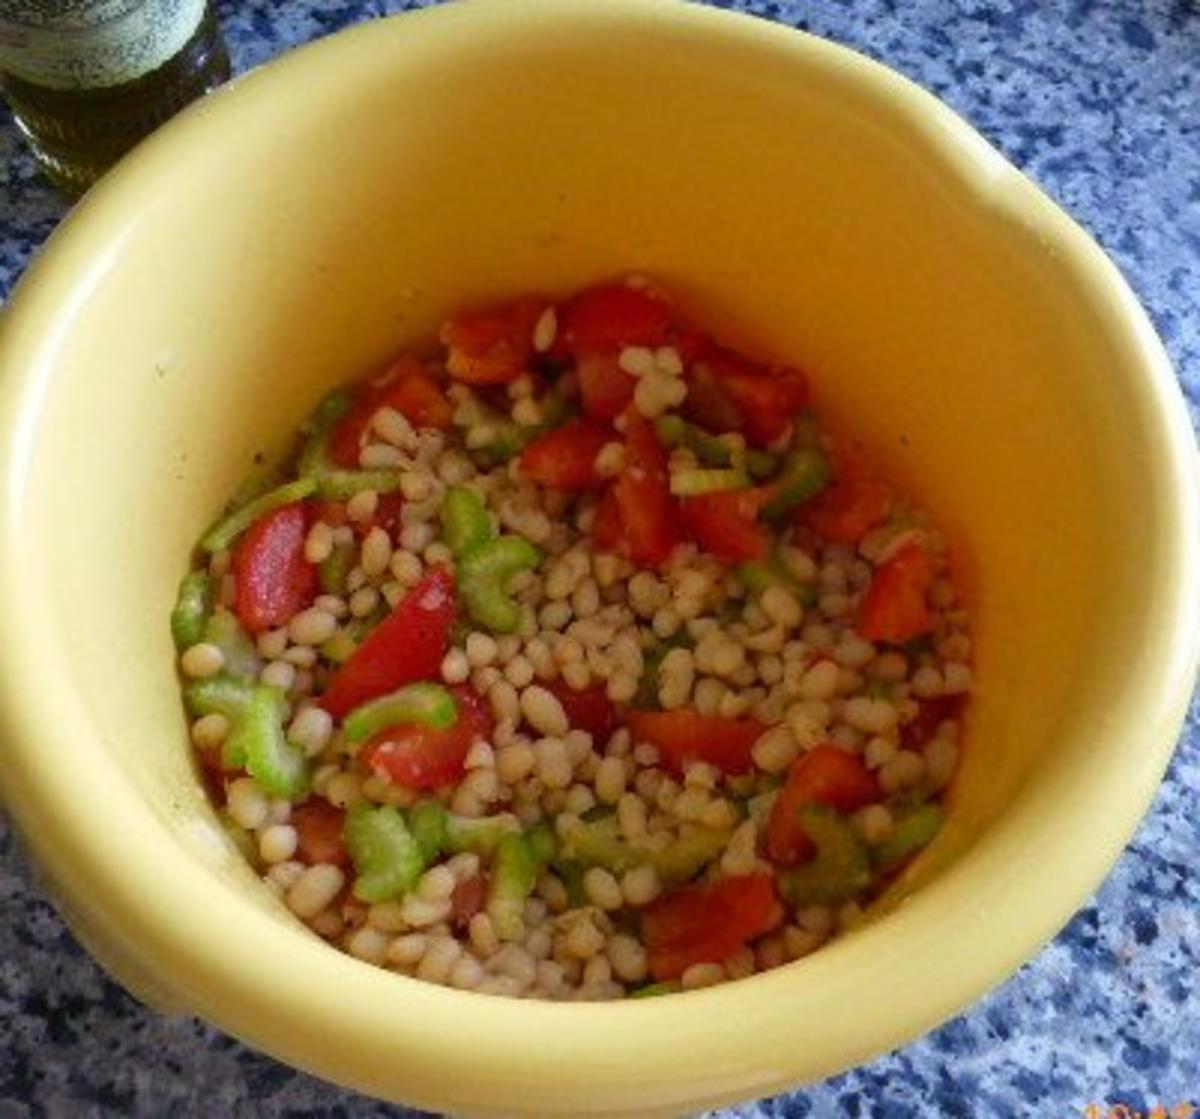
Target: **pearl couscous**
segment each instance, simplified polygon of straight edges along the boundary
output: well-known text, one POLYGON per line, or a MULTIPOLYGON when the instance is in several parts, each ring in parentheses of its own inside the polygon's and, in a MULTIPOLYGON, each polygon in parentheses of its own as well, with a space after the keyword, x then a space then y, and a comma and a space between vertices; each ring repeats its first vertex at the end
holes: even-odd
POLYGON ((228 512, 202 539, 172 616, 193 744, 231 836, 291 912, 317 935, 365 962, 421 979, 495 995, 606 1000, 711 986, 804 957, 846 927, 942 826, 941 796, 956 771, 962 705, 971 686, 971 640, 937 527, 874 472, 862 455, 818 427, 803 373, 746 358, 695 329, 660 287, 630 278, 589 288, 560 303, 531 297, 457 315, 443 326, 437 356, 402 355, 377 379, 328 395, 307 423, 284 481, 228 512))

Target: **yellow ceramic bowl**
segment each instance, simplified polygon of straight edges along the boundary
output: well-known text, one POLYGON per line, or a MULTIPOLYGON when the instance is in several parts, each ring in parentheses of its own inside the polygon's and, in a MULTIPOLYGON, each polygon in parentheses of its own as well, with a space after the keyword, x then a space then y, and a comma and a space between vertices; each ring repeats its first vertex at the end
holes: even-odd
POLYGON ((4 324, 0 369, 0 611, 7 637, 0 649, 0 773, 8 806, 73 924, 114 975, 159 1006, 191 1010, 279 1058, 366 1093, 459 1112, 652 1115, 761 1095, 839 1070, 919 1035, 1002 980, 1063 924, 1108 869, 1146 807, 1168 759, 1193 677, 1197 638, 1197 484, 1194 442, 1164 353, 1124 282, 1088 237, 954 115, 904 80, 847 51, 767 24, 678 4, 525 0, 439 9, 359 28, 271 65, 167 127, 82 204, 23 283, 4 324), (192 771, 166 618, 192 542, 260 454, 273 455, 325 388, 370 369, 462 302, 520 289, 562 290, 631 266, 658 274, 707 320, 809 367, 833 422, 851 426, 953 528, 978 624, 978 691, 950 826, 870 926, 804 961, 743 982, 671 998, 602 1006, 517 1002, 432 987, 368 967, 323 945, 287 914, 225 841, 192 771))

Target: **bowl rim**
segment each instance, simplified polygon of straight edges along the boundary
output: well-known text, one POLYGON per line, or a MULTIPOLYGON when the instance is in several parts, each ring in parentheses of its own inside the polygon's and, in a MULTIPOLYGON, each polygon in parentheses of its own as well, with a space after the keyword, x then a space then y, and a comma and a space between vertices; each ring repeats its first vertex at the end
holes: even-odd
POLYGON ((68 774, 45 757, 37 729, 47 709, 57 711, 63 740, 89 741, 85 712, 53 684, 67 659, 44 641, 0 646, 0 723, 9 751, 0 778, 11 814, 83 925, 140 959, 182 1005, 260 1049, 321 1076, 375 1095, 461 1111, 641 1113, 731 1102, 827 1076, 912 1039, 964 1008, 1002 980, 1056 933, 1106 874, 1147 808, 1169 760, 1195 677, 1200 635, 1200 513, 1195 439, 1167 357, 1140 305, 1115 267, 1083 230, 949 108, 895 72, 844 47, 748 16, 662 0, 613 0, 586 9, 575 0, 473 0, 358 26, 276 60, 172 123, 109 176, 61 227, 14 292, 0 340, 0 477, 0 610, 20 634, 36 634, 37 597, 26 590, 32 562, 22 505, 38 416, 59 342, 81 300, 104 278, 104 264, 135 231, 138 194, 168 174, 175 150, 199 144, 234 112, 250 114, 284 92, 296 67, 307 67, 313 79, 337 82, 346 57, 380 51, 399 17, 406 37, 451 26, 477 36, 502 12, 507 32, 594 25, 724 37, 745 51, 789 55, 797 67, 827 70, 905 123, 974 207, 1052 247, 1084 300, 1105 311, 1121 351, 1114 362, 1141 374, 1139 404, 1159 435, 1152 499, 1161 507, 1161 545, 1177 563, 1152 604, 1160 624, 1141 655, 1154 691, 1143 685, 1122 707, 1141 703, 1147 761, 1138 771, 1096 777, 1079 809, 1106 814, 1104 841, 1084 847, 1050 811, 1057 786, 1033 791, 993 826, 971 857, 971 874, 953 866, 884 922, 835 942, 808 960, 736 983, 666 999, 580 1006, 496 999, 385 975, 299 933, 202 872, 165 876, 161 853, 177 841, 126 779, 84 752, 68 774), (1034 832, 1073 851, 1050 885, 1027 838, 1034 832), (938 911, 953 905, 963 946, 951 952, 932 934, 938 911), (829 1015, 819 1023, 796 1017, 793 999, 817 990, 829 1015), (72 789, 85 781, 104 813, 71 813, 72 789), (880 1009, 860 1013, 864 976, 878 993, 880 1009), (968 887, 986 873, 994 885, 987 903, 968 887), (987 934, 989 949, 976 955, 968 943, 987 934))

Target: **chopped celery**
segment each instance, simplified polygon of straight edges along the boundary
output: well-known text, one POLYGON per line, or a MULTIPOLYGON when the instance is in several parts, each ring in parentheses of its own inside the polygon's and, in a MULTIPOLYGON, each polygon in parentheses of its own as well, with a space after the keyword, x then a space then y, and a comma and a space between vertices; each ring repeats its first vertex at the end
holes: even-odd
POLYGON ((323 593, 340 597, 346 594, 349 573, 357 563, 358 549, 353 543, 344 542, 334 545, 328 556, 318 565, 318 578, 323 593))
POLYGON ((346 389, 335 389, 322 399, 304 426, 305 441, 297 460, 297 472, 300 477, 307 477, 325 473, 329 469, 328 440, 331 430, 352 405, 352 397, 346 389))
POLYGON ((508 812, 487 817, 473 818, 448 813, 446 821, 446 849, 451 853, 470 851, 483 855, 490 855, 506 835, 519 833, 521 829, 516 817, 508 812))
POLYGON ((582 863, 574 859, 565 859, 560 857, 555 860, 555 869, 567 892, 569 907, 576 908, 588 904, 586 892, 583 885, 583 878, 586 868, 582 863))
POLYGON ((650 852, 647 860, 657 871, 660 881, 669 885, 685 882, 693 877, 705 866, 720 856, 728 842, 731 832, 726 829, 713 829, 697 827, 693 832, 683 834, 674 842, 663 849, 650 852))
POLYGON ((670 476, 670 492, 676 496, 696 496, 715 492, 745 488, 749 483, 749 478, 739 469, 706 469, 696 468, 674 471, 670 476))
POLYGON ((204 632, 204 640, 220 649, 223 659, 225 672, 231 675, 252 678, 256 677, 262 665, 255 643, 242 627, 235 615, 228 610, 218 609, 208 618, 204 632))
POLYGON ((834 809, 825 805, 809 804, 799 810, 800 825, 815 845, 817 854, 810 862, 780 876, 780 892, 793 907, 815 904, 833 905, 854 899, 871 884, 872 877, 870 861, 866 848, 849 822, 834 809))
POLYGON ((502 838, 497 846, 490 877, 486 909, 499 939, 508 941, 519 940, 524 936, 524 906, 536 883, 539 864, 526 837, 519 834, 508 834, 502 838))
POLYGON ((760 594, 772 586, 785 582, 786 578, 783 572, 768 561, 752 561, 739 564, 735 570, 735 574, 746 590, 754 594, 760 594))
POLYGON ((335 664, 342 664, 350 658, 358 647, 365 632, 365 626, 362 634, 356 634, 354 623, 362 620, 356 619, 351 623, 339 629, 326 641, 319 648, 320 655, 335 664))
POLYGON ((221 551, 229 547, 248 528, 262 516, 276 509, 311 496, 316 489, 316 479, 302 478, 275 488, 242 505, 225 516, 205 534, 200 543, 201 548, 210 553, 221 551))
MULTIPOLYGON (((703 466, 711 468, 734 468, 743 479, 747 474, 758 481, 771 477, 778 468, 778 457, 768 452, 745 447, 742 437, 729 435, 713 435, 673 414, 659 417, 654 426, 660 439, 667 447, 683 447, 691 451, 703 466)), ((748 479, 738 485, 749 485, 748 479)))
POLYGON ((557 851, 557 842, 554 832, 548 824, 540 823, 531 828, 526 834, 526 839, 532 856, 539 867, 544 865, 553 859, 557 851))
POLYGON ((817 446, 801 446, 788 456, 781 471, 773 483, 773 496, 762 511, 767 520, 778 520, 800 505, 809 500, 826 487, 831 477, 828 461, 817 446))
POLYGON ((453 486, 446 493, 441 510, 441 519, 444 541, 456 558, 462 558, 488 542, 494 537, 494 530, 483 500, 475 490, 465 486, 453 486))
POLYGON ((656 433, 660 441, 668 448, 674 448, 684 445, 687 437, 688 423, 676 414, 667 414, 658 418, 655 422, 656 433))
POLYGON ((293 800, 306 791, 308 786, 309 767, 303 750, 287 742, 284 730, 285 695, 281 690, 261 684, 253 687, 247 704, 234 720, 223 750, 223 759, 228 767, 243 765, 259 786, 270 796, 293 800))
POLYGON ((747 801, 746 808, 748 817, 754 821, 761 832, 765 828, 779 794, 779 788, 773 788, 752 797, 747 801))
POLYGON ((586 866, 599 866, 619 874, 637 865, 648 864, 653 866, 664 883, 674 884, 686 881, 720 855, 731 833, 726 829, 696 828, 665 848, 657 849, 635 841, 628 841, 620 835, 613 817, 590 824, 581 822, 568 829, 563 838, 562 854, 566 860, 576 860, 586 866))
POLYGON ((642 986, 630 992, 628 997, 637 999, 657 997, 679 992, 681 988, 677 981, 663 981, 642 986))
POLYGON ((816 599, 816 589, 810 584, 799 582, 789 573, 777 554, 771 553, 763 560, 739 564, 735 569, 735 574, 746 590, 755 595, 760 595, 771 586, 779 585, 792 592, 800 603, 806 607, 814 606, 816 599))
POLYGON ((472 448, 472 453, 476 459, 489 466, 501 465, 510 461, 523 451, 528 444, 543 434, 561 425, 568 417, 572 410, 567 399, 552 389, 538 401, 543 420, 537 425, 522 425, 490 409, 479 407, 473 411, 469 424, 460 424, 456 416, 456 422, 461 426, 491 431, 492 436, 486 444, 472 448))
POLYGON ((420 802, 409 810, 407 818, 408 827, 426 863, 432 862, 447 847, 448 814, 445 808, 436 801, 429 800, 420 802))
POLYGON ((751 448, 746 451, 744 464, 747 472, 756 480, 764 480, 773 476, 779 468, 779 460, 777 456, 768 452, 751 448))
POLYGON ((945 814, 938 804, 928 803, 918 806, 898 820, 888 838, 871 852, 872 862, 879 871, 886 873, 897 868, 909 858, 928 845, 935 837, 944 823, 945 814))
POLYGON ((652 646, 643 653, 643 668, 636 694, 631 702, 631 706, 639 709, 654 710, 660 707, 659 697, 660 675, 661 665, 667 654, 674 648, 693 648, 694 642, 684 630, 652 646))
POLYGON ((531 429, 524 428, 511 420, 499 418, 486 426, 491 433, 491 437, 486 443, 472 448, 472 454, 483 466, 492 467, 508 463, 519 454, 532 437, 529 433, 531 429))
POLYGON ((541 559, 541 551, 521 536, 504 535, 488 542, 462 558, 459 565, 459 590, 473 620, 496 632, 511 633, 519 627, 521 615, 520 605, 507 593, 507 584, 518 573, 536 567, 541 559))
POLYGON ((442 685, 425 682, 406 685, 395 691, 367 702, 349 712, 343 722, 344 740, 347 746, 356 746, 389 727, 405 724, 419 724, 441 730, 451 727, 457 720, 457 706, 452 694, 442 685))
POLYGON ((333 501, 347 501, 361 491, 370 490, 380 493, 390 493, 400 489, 403 475, 399 470, 370 470, 368 471, 333 471, 323 474, 317 478, 315 492, 318 497, 333 501))
POLYGON ((213 676, 188 682, 184 691, 185 701, 190 712, 195 716, 221 714, 231 721, 237 718, 246 707, 256 685, 251 680, 221 672, 213 676))
POLYGON ((181 581, 178 589, 176 602, 171 615, 171 631, 177 649, 181 651, 203 640, 205 625, 212 606, 212 585, 208 574, 203 571, 190 571, 181 581))
POLYGON ((721 436, 713 435, 675 415, 667 415, 659 418, 655 423, 656 431, 661 441, 668 447, 682 447, 691 451, 704 466, 720 468, 738 465, 735 460, 737 451, 731 440, 721 436))
POLYGON ((409 831, 399 810, 393 806, 373 807, 360 803, 348 811, 344 827, 345 841, 358 874, 352 891, 358 899, 372 904, 399 898, 415 887, 426 865, 417 841, 409 831))

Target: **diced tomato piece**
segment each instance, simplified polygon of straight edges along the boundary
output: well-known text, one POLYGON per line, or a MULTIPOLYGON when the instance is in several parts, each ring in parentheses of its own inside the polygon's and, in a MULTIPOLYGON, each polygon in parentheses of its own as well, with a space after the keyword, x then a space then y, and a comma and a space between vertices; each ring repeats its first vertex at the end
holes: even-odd
POLYGON ((438 382, 417 358, 403 354, 379 377, 364 383, 355 390, 354 402, 333 428, 329 443, 329 456, 335 464, 345 469, 357 469, 363 437, 375 413, 386 405, 401 412, 414 426, 447 430, 452 426, 453 407, 438 382))
POLYGON ((359 526, 358 531, 364 535, 370 528, 379 527, 391 534, 395 533, 401 526, 401 514, 404 502, 401 493, 392 492, 378 495, 375 509, 369 521, 359 526))
POLYGON ((670 891, 647 907, 642 916, 641 928, 648 954, 649 970, 656 982, 677 979, 694 964, 722 962, 769 929, 780 919, 773 877, 766 874, 726 877, 707 885, 689 885, 670 891))
POLYGON ((623 281, 594 286, 572 297, 559 313, 559 346, 571 353, 614 353, 626 346, 636 345, 657 347, 668 343, 671 335, 673 309, 665 294, 652 287, 633 287, 623 281))
POLYGON ((743 431, 750 441, 763 445, 769 445, 787 433, 795 414, 809 404, 810 396, 808 380, 801 371, 792 367, 759 363, 727 349, 715 348, 707 353, 704 359, 716 375, 722 386, 743 418, 743 431))
POLYGON ((451 906, 450 920, 455 927, 461 929, 468 925, 472 917, 483 909, 487 891, 487 881, 481 873, 457 879, 450 898, 451 906))
POLYGON ((693 365, 688 376, 688 393, 682 408, 684 417, 713 433, 741 432, 743 425, 742 414, 711 368, 701 360, 693 365))
POLYGON ((381 406, 390 406, 405 416, 414 427, 448 430, 453 426, 453 416, 454 408, 439 382, 418 364, 416 369, 406 366, 395 374, 382 396, 381 406))
POLYGON ((595 745, 600 748, 618 727, 620 722, 618 710, 601 686, 577 691, 562 681, 552 681, 545 685, 560 701, 571 727, 583 730, 592 735, 595 745))
POLYGON ((655 566, 666 562, 679 539, 676 508, 670 493, 666 457, 654 429, 644 418, 631 410, 627 415, 627 427, 624 469, 614 485, 613 491, 620 516, 623 543, 631 559, 642 565, 655 566))
POLYGON ((200 769, 200 777, 211 800, 216 804, 224 804, 227 800, 227 781, 231 781, 241 774, 241 770, 226 770, 223 761, 223 753, 221 745, 209 748, 197 748, 196 753, 200 769))
POLYGON ((875 570, 868 589, 859 606, 857 627, 862 635, 871 641, 901 643, 928 631, 933 626, 933 618, 927 603, 927 593, 933 582, 933 566, 928 553, 922 545, 914 541, 903 546, 875 570))
POLYGON ((890 510, 891 500, 889 488, 876 478, 858 456, 843 452, 838 458, 836 474, 832 483, 801 507, 798 516, 798 523, 812 528, 821 536, 838 543, 855 544, 869 531, 885 520, 890 510))
POLYGON ((767 728, 760 721, 750 718, 739 719, 702 715, 690 707, 666 711, 629 710, 625 718, 635 742, 646 742, 655 746, 661 755, 665 766, 677 774, 682 772, 687 762, 705 761, 729 775, 744 772, 752 766, 751 748, 767 728))
POLYGON ((226 775, 221 767, 221 746, 213 750, 197 750, 197 759, 200 763, 200 781, 204 786, 204 791, 208 793, 210 801, 215 804, 222 804, 226 795, 226 775))
POLYGON ((622 413, 632 401, 636 386, 636 380, 619 367, 617 354, 613 352, 594 352, 584 351, 577 356, 575 368, 584 412, 588 415, 600 420, 612 420, 622 413))
POLYGON ((293 809, 288 822, 297 831, 299 852, 305 861, 311 864, 326 863, 345 865, 350 861, 344 840, 343 831, 345 813, 325 800, 315 797, 306 803, 293 809))
POLYGON ((594 544, 600 551, 615 552, 623 550, 623 528, 621 524, 620 510, 613 489, 609 488, 604 493, 596 507, 591 531, 594 544))
POLYGON ((348 516, 345 503, 340 501, 312 498, 308 503, 312 523, 320 521, 336 528, 348 523, 348 516))
POLYGON ((689 393, 683 409, 688 418, 714 432, 740 431, 753 443, 762 446, 770 445, 787 434, 795 414, 808 405, 810 395, 808 381, 802 372, 790 367, 764 364, 713 343, 693 338, 690 343, 689 393))
POLYGON ((372 773, 387 781, 412 789, 432 789, 455 781, 463 774, 465 757, 477 737, 489 738, 492 730, 490 708, 471 688, 464 686, 453 689, 458 706, 458 718, 451 727, 441 730, 416 724, 392 727, 381 732, 364 745, 359 756, 372 773))
POLYGON ((946 695, 917 700, 917 716, 900 727, 900 746, 906 749, 917 749, 934 737, 941 724, 947 720, 957 718, 964 698, 960 695, 946 695))
POLYGON ((318 583, 316 567, 304 558, 304 544, 308 526, 307 509, 302 501, 283 506, 265 514, 242 535, 234 549, 231 566, 236 579, 235 613, 251 634, 284 624, 296 613, 309 605, 315 596, 318 583))
POLYGON ((713 492, 683 499, 680 503, 681 516, 685 529, 701 548, 725 563, 738 563, 761 559, 766 555, 770 541, 769 529, 757 521, 758 513, 771 496, 764 486, 744 489, 713 492))
POLYGON ((588 489, 600 484, 601 480, 595 469, 595 460, 602 447, 615 437, 608 427, 591 420, 573 420, 535 440, 526 447, 521 457, 521 470, 526 478, 540 484, 566 490, 588 489))
POLYGON ((356 388, 353 402, 350 407, 335 424, 329 436, 328 449, 329 457, 334 464, 344 469, 358 469, 363 437, 377 408, 377 394, 368 383, 356 388))
POLYGON ((440 336, 448 350, 447 369, 453 379, 477 385, 502 384, 513 380, 526 370, 533 356, 533 332, 537 321, 549 304, 539 297, 524 297, 502 305, 461 312, 443 325, 440 336))
POLYGON ((453 575, 445 568, 435 565, 397 605, 393 612, 375 628, 336 673, 320 702, 338 720, 360 704, 411 682, 439 678, 441 662, 448 648, 456 604, 453 575))
POLYGON ((669 343, 677 350, 686 373, 713 345, 711 339, 701 332, 693 327, 684 325, 676 328, 669 343))
POLYGON ((373 527, 379 527, 391 533, 399 527, 403 501, 401 493, 378 494, 375 511, 370 518, 364 521, 350 521, 345 502, 322 499, 311 499, 308 503, 312 522, 321 521, 335 528, 349 524, 358 535, 363 536, 373 527))
POLYGON ((804 861, 814 853, 812 841, 800 825, 799 810, 806 805, 815 804, 827 805, 843 813, 849 813, 879 800, 882 794, 876 779, 857 756, 829 743, 816 747, 792 764, 786 783, 780 791, 768 822, 765 845, 768 856, 777 863, 791 865, 804 861))

